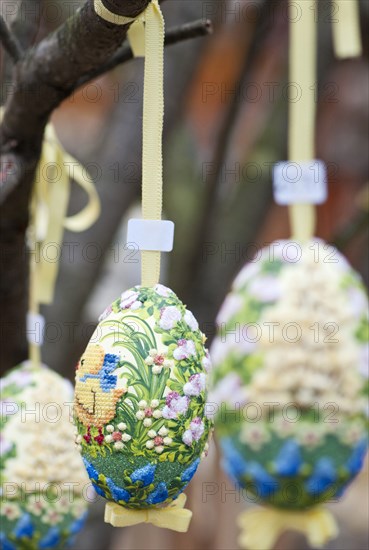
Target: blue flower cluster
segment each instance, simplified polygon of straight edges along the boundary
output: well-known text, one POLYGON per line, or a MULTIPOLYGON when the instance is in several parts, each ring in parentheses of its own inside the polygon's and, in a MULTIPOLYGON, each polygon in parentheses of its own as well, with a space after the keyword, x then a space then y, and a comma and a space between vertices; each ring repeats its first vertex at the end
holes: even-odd
MULTIPOLYGON (((35 526, 29 513, 24 513, 17 522, 11 534, 13 539, 31 539, 35 533, 35 526)), ((64 537, 57 526, 52 526, 43 537, 39 540, 38 545, 39 550, 50 550, 58 547, 61 543, 64 537)), ((68 546, 77 533, 81 530, 85 523, 87 515, 87 512, 72 523, 69 529, 69 539, 65 544, 68 546)), ((16 544, 9 540, 9 539, 2 531, 0 534, 0 548, 3 550, 17 550, 16 544)))
MULTIPOLYGON (((125 489, 115 484, 111 478, 106 477, 106 482, 111 495, 107 495, 103 489, 98 484, 99 478, 99 474, 93 465, 83 458, 84 463, 88 474, 97 493, 105 498, 112 498, 118 502, 128 503, 132 495, 125 489)), ((138 481, 142 482, 142 488, 154 483, 155 473, 157 466, 149 463, 143 467, 137 469, 132 473, 130 477, 133 483, 138 481)), ((168 489, 165 482, 161 481, 156 486, 152 492, 148 496, 145 501, 149 505, 159 504, 167 500, 169 496, 168 489)), ((196 459, 181 475, 181 481, 187 484, 191 480, 195 473, 200 462, 200 459, 196 459)), ((180 494, 179 492, 176 496, 180 494)))
MULTIPOLYGON (((233 481, 239 485, 245 485, 245 479, 250 479, 259 497, 263 498, 273 495, 279 488, 280 484, 275 476, 290 478, 294 478, 300 475, 303 467, 303 461, 300 446, 295 440, 291 439, 285 442, 271 465, 274 475, 269 474, 261 464, 255 461, 246 461, 234 445, 230 438, 226 438, 221 441, 224 463, 224 468, 233 481)), ((312 473, 304 482, 304 488, 307 494, 314 496, 318 496, 328 490, 332 490, 332 496, 340 496, 348 484, 362 468, 369 441, 363 438, 355 447, 349 458, 343 466, 347 471, 349 478, 344 487, 339 482, 337 469, 332 459, 324 456, 318 459, 314 465, 312 473)))

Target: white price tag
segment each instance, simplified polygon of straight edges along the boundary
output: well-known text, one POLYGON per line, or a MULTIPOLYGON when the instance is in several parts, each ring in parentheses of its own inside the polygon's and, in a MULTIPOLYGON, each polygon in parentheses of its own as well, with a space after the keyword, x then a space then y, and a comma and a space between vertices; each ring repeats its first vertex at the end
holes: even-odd
POLYGON ((318 160, 313 160, 304 162, 295 162, 289 161, 276 163, 273 169, 273 178, 274 198, 276 203, 280 205, 300 204, 321 204, 327 200, 327 172, 325 162, 318 160))
POLYGON ((45 326, 45 318, 40 314, 36 314, 28 311, 27 316, 27 339, 29 344, 33 344, 38 346, 42 346, 45 326))
POLYGON ((174 224, 172 221, 164 220, 153 220, 131 219, 128 221, 127 242, 136 244, 139 250, 169 252, 173 250, 174 232, 174 224))

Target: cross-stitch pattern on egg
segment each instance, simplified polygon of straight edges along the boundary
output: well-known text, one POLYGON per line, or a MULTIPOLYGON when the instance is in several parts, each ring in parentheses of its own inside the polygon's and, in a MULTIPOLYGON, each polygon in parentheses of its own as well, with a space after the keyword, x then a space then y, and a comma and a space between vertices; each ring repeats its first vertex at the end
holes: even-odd
POLYGON ((5 550, 37 550, 62 549, 73 543, 74 539, 85 523, 87 514, 88 498, 93 499, 93 491, 74 443, 74 429, 71 419, 71 410, 73 403, 73 386, 67 381, 46 367, 34 367, 28 362, 11 370, 1 381, 1 436, 0 445, 1 459, 0 474, 2 489, 0 512, 0 546, 5 550))
POLYGON ((76 387, 75 400, 75 408, 78 419, 86 426, 93 424, 99 427, 105 424, 115 416, 115 410, 117 402, 126 390, 126 388, 117 388, 116 385, 118 380, 117 376, 112 374, 118 364, 119 356, 111 354, 105 354, 103 346, 90 344, 85 351, 78 365, 77 370, 78 383, 76 387))
POLYGON ((178 497, 194 475, 200 461, 207 453, 209 436, 212 430, 212 423, 206 415, 207 377, 210 366, 208 353, 204 346, 205 339, 193 315, 170 289, 159 284, 154 288, 136 287, 123 293, 100 317, 98 326, 79 363, 76 374, 75 420, 78 432, 76 440, 90 478, 98 494, 129 508, 148 508, 169 503, 178 497))
POLYGON ((338 498, 361 469, 368 446, 368 300, 361 280, 338 251, 319 239, 303 245, 282 241, 262 250, 254 261, 245 266, 236 278, 217 318, 218 334, 211 347, 214 369, 213 390, 210 400, 217 404, 215 419, 223 456, 223 464, 231 478, 254 494, 257 502, 288 509, 305 509, 331 499, 338 498))

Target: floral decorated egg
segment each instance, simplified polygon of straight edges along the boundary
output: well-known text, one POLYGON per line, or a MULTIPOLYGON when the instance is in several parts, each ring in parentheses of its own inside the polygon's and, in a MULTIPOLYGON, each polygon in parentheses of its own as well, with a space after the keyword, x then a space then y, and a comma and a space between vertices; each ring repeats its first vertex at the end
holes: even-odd
POLYGON ((99 323, 77 367, 75 401, 75 420, 78 432, 77 443, 89 475, 98 494, 125 507, 141 509, 168 504, 180 494, 192 478, 202 457, 206 456, 211 423, 205 414, 206 396, 206 376, 210 366, 208 354, 204 346, 205 339, 194 317, 171 290, 159 284, 154 288, 136 287, 123 293, 99 318, 99 323))
POLYGON ((70 382, 44 366, 36 368, 27 362, 11 370, 1 381, 1 439, 0 443, 1 461, 1 513, 0 545, 3 550, 11 550, 62 549, 73 542, 75 536, 83 526, 87 513, 88 500, 93 496, 90 482, 87 476, 80 456, 75 447, 74 440, 74 429, 71 417, 73 402, 73 388, 70 382))
POLYGON ((240 271, 217 317, 218 333, 212 345, 211 354, 214 365, 213 393, 210 400, 214 402, 215 420, 223 455, 224 467, 234 481, 253 494, 256 502, 287 509, 301 510, 340 496, 362 467, 368 444, 368 301, 360 278, 336 249, 318 239, 302 245, 284 240, 260 251, 256 258, 240 271))

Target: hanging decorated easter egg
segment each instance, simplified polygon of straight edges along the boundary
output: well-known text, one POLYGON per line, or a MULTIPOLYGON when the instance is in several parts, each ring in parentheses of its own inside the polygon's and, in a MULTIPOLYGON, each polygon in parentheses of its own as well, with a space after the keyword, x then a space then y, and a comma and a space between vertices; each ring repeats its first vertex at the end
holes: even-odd
POLYGON ((286 509, 303 510, 325 501, 339 497, 361 468, 367 449, 368 409, 368 301, 360 278, 336 249, 318 239, 303 245, 287 241, 276 243, 260 251, 256 258, 240 271, 217 317, 218 333, 211 349, 214 371, 212 401, 216 402, 215 422, 222 449, 224 466, 230 476, 258 502, 286 509))
POLYGON ((1 479, 2 491, 0 512, 1 516, 0 545, 3 550, 63 549, 71 543, 84 524, 87 513, 88 498, 92 497, 90 483, 74 443, 74 429, 71 417, 73 402, 73 389, 72 384, 45 366, 35 368, 28 361, 11 370, 1 381, 1 479))
POLYGON ((152 288, 137 286, 123 293, 101 316, 97 327, 77 367, 75 401, 75 420, 78 432, 77 442, 89 475, 97 493, 128 508, 147 508, 169 503, 180 494, 192 478, 202 457, 206 456, 211 423, 205 414, 206 394, 206 375, 211 363, 204 345, 205 339, 193 315, 170 289, 159 284, 152 288))

